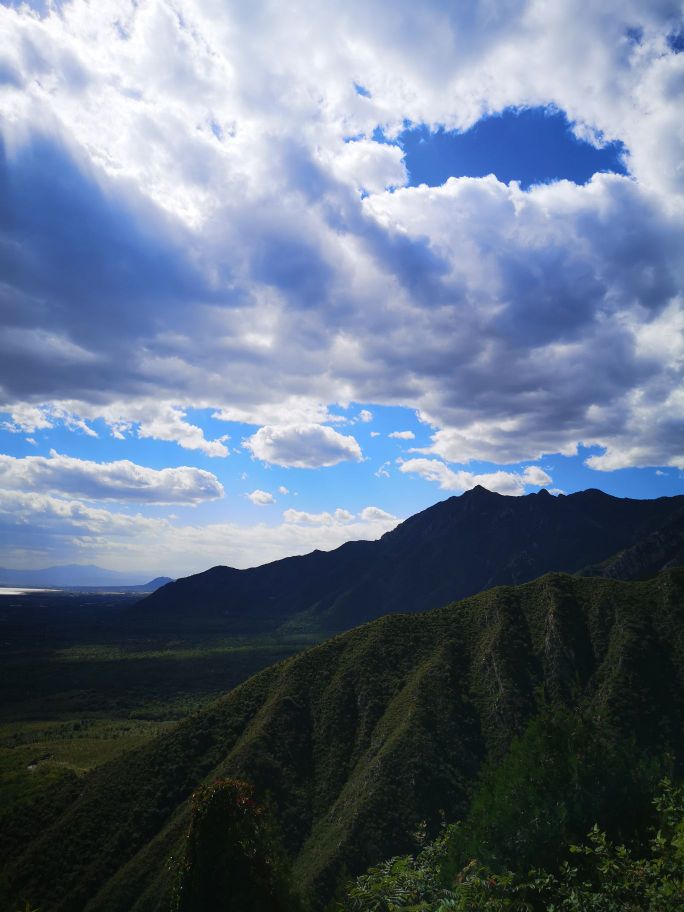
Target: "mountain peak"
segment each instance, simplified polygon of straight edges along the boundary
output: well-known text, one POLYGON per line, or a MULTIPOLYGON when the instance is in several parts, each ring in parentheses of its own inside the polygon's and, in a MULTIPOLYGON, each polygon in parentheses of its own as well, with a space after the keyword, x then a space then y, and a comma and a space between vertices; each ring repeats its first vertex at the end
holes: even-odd
POLYGON ((472 488, 464 492, 462 496, 482 496, 484 495, 491 496, 496 493, 493 492, 479 484, 477 484, 472 488))
MULTIPOLYGON (((168 585, 130 610, 147 623, 168 624, 191 615, 193 623, 219 623, 229 633, 251 633, 277 630, 294 623, 330 633, 346 629, 383 614, 425 611, 491 587, 528 581, 551 570, 575 573, 586 567, 598 565, 627 548, 631 548, 672 521, 684 530, 684 497, 647 501, 614 498, 595 490, 558 499, 543 489, 526 497, 501 495, 478 485, 459 496, 450 497, 405 520, 379 540, 349 543, 329 552, 317 551, 245 570, 218 568, 168 585)), ((678 556, 676 537, 668 525, 665 549, 654 548, 656 570, 678 556)))

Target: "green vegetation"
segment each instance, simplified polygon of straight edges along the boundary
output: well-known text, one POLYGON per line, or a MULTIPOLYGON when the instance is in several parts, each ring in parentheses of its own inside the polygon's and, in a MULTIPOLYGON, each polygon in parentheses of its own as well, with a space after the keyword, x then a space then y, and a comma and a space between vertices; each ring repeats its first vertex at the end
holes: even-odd
MULTIPOLYGON (((293 882, 305 903, 321 909, 347 879, 386 858, 414 853, 439 833, 442 819, 465 821, 473 830, 449 841, 447 859, 456 869, 478 833, 494 868, 534 857, 547 840, 579 840, 595 819, 602 827, 622 800, 630 802, 636 820, 622 831, 605 827, 609 839, 624 839, 649 816, 643 799, 669 754, 675 775, 681 775, 684 752, 684 571, 670 570, 647 582, 627 583, 551 574, 519 587, 501 587, 428 614, 385 617, 264 669, 222 698, 136 749, 50 791, 48 801, 35 801, 4 821, 0 851, 5 860, 3 900, 8 907, 27 896, 45 912, 168 912, 173 883, 167 860, 181 857, 191 819, 191 796, 198 786, 220 779, 249 780, 260 803, 269 802, 292 863, 293 882), (538 760, 557 744, 561 755, 568 737, 575 756, 526 782, 525 753, 538 760), (527 841, 522 839, 514 799, 517 792, 536 809, 540 822, 527 841), (619 788, 587 788, 613 764, 630 773, 619 788), (564 706, 557 728, 531 723, 540 710, 540 692, 547 706, 564 706), (490 825, 480 783, 489 783, 501 801, 501 820, 490 825), (588 790, 589 807, 572 800, 573 793, 588 790), (560 826, 553 819, 554 800, 562 809, 560 826), (506 855, 508 833, 513 833, 513 855, 506 855), (575 791, 563 791, 565 778, 575 791)), ((636 844, 632 858, 647 858, 636 844)))
POLYGON ((489 867, 474 858, 454 876, 444 874, 454 837, 458 838, 458 827, 451 827, 415 856, 395 858, 373 868, 348 886, 346 897, 335 907, 342 912, 507 912, 680 912, 684 906, 684 791, 664 779, 653 802, 658 814, 658 827, 652 829, 646 853, 639 854, 623 844, 615 845, 596 824, 582 843, 565 845, 566 859, 554 870, 535 869, 514 871, 489 867))
POLYGON ((15 805, 32 799, 64 778, 81 775, 101 764, 110 761, 125 751, 139 746, 171 726, 172 722, 151 722, 140 720, 115 720, 91 718, 64 722, 52 721, 0 725, 0 809, 0 823, 4 814, 15 805))
POLYGON ((36 650, 23 644, 6 646, 0 651, 4 672, 0 687, 0 722, 27 722, 35 720, 73 721, 84 718, 123 719, 127 718, 157 721, 180 719, 216 698, 260 669, 311 645, 312 637, 262 637, 219 639, 166 639, 163 633, 156 639, 122 639, 118 631, 99 630, 100 640, 73 643, 65 646, 58 642, 36 650), (113 643, 105 638, 116 636, 113 643))
POLYGON ((288 879, 286 858, 279 844, 272 818, 267 809, 255 801, 253 787, 241 780, 220 780, 196 790, 192 798, 191 819, 178 869, 171 905, 172 912, 204 912, 209 909, 221 909, 227 912, 295 912, 299 905, 294 896, 288 879))
POLYGON ((645 748, 638 749, 633 740, 616 738, 592 717, 579 711, 544 703, 522 734, 514 739, 503 761, 484 763, 464 824, 453 829, 449 845, 448 869, 453 875, 474 857, 491 869, 527 870, 535 866, 556 868, 562 860, 568 844, 582 839, 592 825, 598 823, 614 839, 634 843, 651 822, 651 797, 658 781, 671 771, 671 761, 650 756, 645 748))
POLYGON ((130 596, 73 594, 15 596, 0 603, 3 627, 0 655, 3 671, 0 677, 0 828, 47 801, 50 791, 61 784, 68 790, 88 772, 149 741, 192 712, 208 704, 261 668, 303 649, 311 643, 311 637, 177 637, 160 628, 154 635, 126 635, 120 623, 120 613, 134 601, 130 596))

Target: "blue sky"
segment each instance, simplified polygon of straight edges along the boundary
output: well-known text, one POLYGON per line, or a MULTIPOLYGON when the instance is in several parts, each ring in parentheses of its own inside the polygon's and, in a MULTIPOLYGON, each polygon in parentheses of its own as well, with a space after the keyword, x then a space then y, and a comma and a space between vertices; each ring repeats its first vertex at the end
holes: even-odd
POLYGON ((380 129, 375 134, 380 141, 397 143, 404 149, 409 186, 421 185, 439 186, 452 177, 482 177, 493 173, 502 182, 518 181, 525 190, 533 185, 565 179, 580 184, 587 183, 596 172, 627 173, 623 158, 625 151, 619 140, 598 146, 576 137, 566 115, 548 106, 518 109, 508 108, 498 114, 484 117, 465 132, 432 129, 425 125, 409 126, 393 139, 387 139, 380 129))
POLYGON ((600 488, 617 496, 650 497, 684 493, 684 345, 681 93, 684 67, 680 5, 604 2, 600 11, 566 0, 545 8, 530 2, 461 5, 396 3, 390 22, 382 3, 299 3, 288 13, 265 0, 249 5, 73 0, 0 7, 0 320, 0 566, 30 567, 77 562, 175 576, 219 563, 244 566, 387 531, 402 518, 478 483, 506 494, 600 488))

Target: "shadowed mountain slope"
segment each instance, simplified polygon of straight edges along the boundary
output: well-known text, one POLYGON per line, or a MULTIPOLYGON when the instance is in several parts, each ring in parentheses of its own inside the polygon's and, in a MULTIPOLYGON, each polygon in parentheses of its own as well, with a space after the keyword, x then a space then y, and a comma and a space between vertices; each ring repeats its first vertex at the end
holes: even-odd
POLYGON ((83 782, 54 795, 51 806, 27 807, 4 827, 0 851, 5 860, 6 900, 28 897, 45 912, 167 912, 170 886, 169 856, 177 856, 188 822, 188 797, 198 784, 223 775, 251 780, 261 798, 271 796, 294 867, 295 881, 319 909, 331 895, 344 872, 356 873, 391 854, 413 849, 412 835, 422 819, 435 826, 442 808, 452 820, 467 810, 469 789, 484 757, 499 757, 534 712, 539 687, 553 699, 584 707, 618 741, 629 736, 657 752, 669 747, 680 760, 684 755, 684 569, 672 569, 647 582, 626 582, 551 574, 519 587, 500 587, 427 614, 392 615, 343 634, 260 673, 148 745, 94 771, 83 782))
POLYGON ((350 542, 330 552, 316 551, 243 571, 221 566, 167 585, 140 603, 126 616, 126 623, 153 627, 207 624, 231 632, 249 633, 270 631, 285 627, 328 633, 344 630, 386 614, 428 610, 497 585, 522 583, 551 571, 576 572, 592 564, 597 575, 604 575, 600 563, 649 539, 648 553, 633 552, 630 559, 611 563, 606 575, 630 579, 654 574, 673 560, 668 543, 674 534, 684 540, 684 496, 646 500, 618 499, 594 489, 556 498, 545 491, 521 497, 503 496, 478 487, 460 496, 447 499, 410 518, 376 542, 350 542))

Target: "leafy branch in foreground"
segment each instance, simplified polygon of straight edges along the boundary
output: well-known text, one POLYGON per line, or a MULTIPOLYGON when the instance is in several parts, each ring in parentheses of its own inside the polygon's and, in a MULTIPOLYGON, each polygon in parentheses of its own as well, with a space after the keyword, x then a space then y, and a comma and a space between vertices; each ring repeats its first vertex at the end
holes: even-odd
POLYGON ((597 826, 593 827, 584 843, 568 847, 573 860, 563 862, 555 874, 537 868, 525 874, 508 871, 499 874, 472 859, 450 884, 445 882, 442 866, 455 828, 447 828, 439 838, 415 857, 396 858, 373 868, 349 886, 347 897, 339 908, 348 912, 515 912, 681 912, 684 907, 684 789, 664 779, 653 802, 660 816, 660 828, 652 835, 648 857, 636 857, 626 846, 613 844, 597 826))
POLYGON ((369 869, 368 873, 360 876, 349 886, 346 900, 338 907, 346 912, 394 912, 398 910, 424 910, 440 907, 433 904, 456 898, 456 894, 446 889, 443 883, 442 868, 448 852, 448 846, 454 827, 446 827, 434 841, 425 845, 418 855, 395 857, 369 869))

